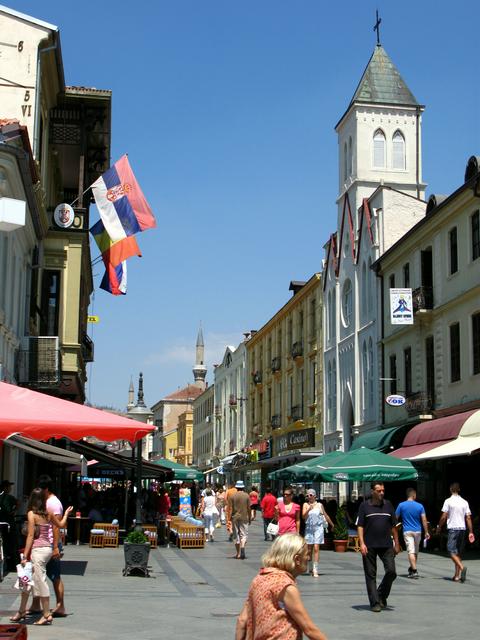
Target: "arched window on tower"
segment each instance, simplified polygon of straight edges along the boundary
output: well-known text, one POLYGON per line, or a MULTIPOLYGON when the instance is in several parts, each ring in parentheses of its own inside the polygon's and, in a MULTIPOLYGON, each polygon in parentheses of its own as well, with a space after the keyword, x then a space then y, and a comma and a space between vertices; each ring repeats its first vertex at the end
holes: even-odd
POLYGON ((331 316, 332 310, 331 312, 332 304, 332 294, 330 290, 328 293, 328 301, 326 313, 327 327, 327 344, 328 342, 329 344, 332 339, 332 325, 331 316))
POLYGON ((385 136, 382 130, 377 129, 374 135, 373 140, 373 166, 377 168, 384 168, 386 164, 386 143, 385 136))
POLYGON ((368 400, 369 408, 372 409, 374 404, 374 371, 373 348, 373 344, 372 339, 370 336, 368 347, 368 400))
POLYGON ((353 147, 352 138, 350 135, 349 139, 348 158, 348 175, 352 177, 353 169, 353 147))
POLYGON ((367 272, 365 260, 362 265, 361 288, 361 299, 362 303, 361 314, 362 319, 366 318, 368 314, 367 303, 367 296, 368 288, 369 284, 367 278, 367 272))
POLYGON ((405 170, 405 141, 404 137, 401 132, 397 130, 393 136, 392 159, 392 169, 405 170))
POLYGON ((347 148, 347 144, 345 141, 344 146, 343 169, 343 181, 346 182, 348 174, 348 167, 347 148))

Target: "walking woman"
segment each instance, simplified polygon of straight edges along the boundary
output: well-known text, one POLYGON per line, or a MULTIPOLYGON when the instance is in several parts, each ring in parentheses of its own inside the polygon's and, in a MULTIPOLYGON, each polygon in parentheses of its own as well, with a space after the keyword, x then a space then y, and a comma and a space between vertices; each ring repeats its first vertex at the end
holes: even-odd
MULTIPOLYGON (((52 620, 49 603, 49 588, 47 582, 46 565, 52 556, 59 556, 58 548, 52 548, 53 535, 52 525, 62 528, 66 526, 68 515, 72 511, 72 507, 67 508, 61 520, 51 513, 47 512, 45 496, 43 489, 38 488, 33 490, 29 498, 27 518, 28 525, 26 543, 22 564, 31 559, 33 567, 33 597, 40 597, 43 615, 34 625, 42 625, 51 624, 52 620)), ((29 593, 22 591, 20 607, 17 613, 9 619, 13 622, 17 622, 25 618, 29 593)))
POLYGON ((226 521, 225 511, 226 503, 226 493, 224 487, 219 485, 216 492, 216 506, 219 512, 220 524, 224 525, 226 521))
POLYGON ((314 624, 304 606, 296 582, 296 577, 306 571, 308 554, 307 545, 299 534, 285 534, 275 540, 270 549, 262 558, 263 567, 251 583, 247 599, 237 621, 235 640, 301 640, 304 634, 311 640, 327 640, 325 634, 314 624))
POLYGON ((250 499, 251 513, 251 519, 252 521, 256 519, 256 513, 259 509, 259 496, 257 488, 253 485, 249 494, 250 499))
POLYGON ((286 533, 299 533, 300 529, 300 506, 293 502, 293 488, 289 486, 283 490, 283 501, 279 501, 275 509, 275 518, 277 521, 279 527, 278 532, 278 536, 281 536, 286 533))
POLYGON ((201 506, 201 514, 204 520, 206 540, 209 541, 214 542, 215 521, 219 514, 216 504, 216 499, 211 488, 205 490, 205 495, 202 499, 201 506))
POLYGON ((308 545, 309 559, 309 564, 312 559, 312 549, 313 551, 313 567, 312 574, 314 578, 318 577, 319 549, 320 545, 324 543, 324 533, 328 526, 333 527, 333 522, 325 511, 323 506, 316 498, 316 493, 314 489, 307 490, 307 502, 304 503, 302 515, 305 522, 305 541, 308 545))

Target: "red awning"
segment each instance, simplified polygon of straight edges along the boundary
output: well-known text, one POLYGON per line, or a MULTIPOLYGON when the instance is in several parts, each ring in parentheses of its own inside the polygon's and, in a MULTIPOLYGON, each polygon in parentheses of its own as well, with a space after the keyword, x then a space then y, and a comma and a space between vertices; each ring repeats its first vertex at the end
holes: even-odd
POLYGON ((436 419, 416 425, 406 436, 404 440, 401 448, 389 454, 395 457, 405 459, 415 459, 416 456, 420 455, 449 442, 457 438, 464 423, 470 416, 477 412, 477 410, 461 413, 436 419))
POLYGON ((15 434, 38 440, 53 438, 67 438, 71 440, 79 440, 87 436, 93 436, 103 441, 126 440, 134 443, 155 429, 154 425, 148 425, 104 411, 96 409, 13 385, 0 382, 0 439, 6 439, 15 434))

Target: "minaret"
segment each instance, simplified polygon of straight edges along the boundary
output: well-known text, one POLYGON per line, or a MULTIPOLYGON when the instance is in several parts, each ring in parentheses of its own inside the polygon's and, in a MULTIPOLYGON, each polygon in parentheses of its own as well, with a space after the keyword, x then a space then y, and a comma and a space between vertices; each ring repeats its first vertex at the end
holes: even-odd
POLYGON ((127 410, 128 411, 135 406, 134 395, 134 390, 133 379, 131 378, 128 395, 128 399, 127 410))
POLYGON ((193 370, 195 385, 205 390, 205 381, 207 370, 206 366, 204 364, 204 341, 203 336, 202 327, 200 326, 198 333, 196 345, 196 361, 193 370))

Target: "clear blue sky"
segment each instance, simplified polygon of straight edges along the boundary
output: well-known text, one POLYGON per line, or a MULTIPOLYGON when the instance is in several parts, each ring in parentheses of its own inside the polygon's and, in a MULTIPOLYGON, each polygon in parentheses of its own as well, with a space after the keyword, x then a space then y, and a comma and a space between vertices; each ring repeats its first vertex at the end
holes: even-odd
MULTIPOLYGON (((66 83, 113 89, 112 162, 126 153, 157 218, 158 227, 137 237, 145 257, 128 260, 129 294, 118 299, 97 288, 91 309, 102 321, 89 330, 95 342, 95 361, 90 372, 89 399, 94 403, 125 407, 130 378, 144 372, 146 401, 149 405, 192 380, 194 345, 200 320, 203 324, 211 382, 211 363, 220 361, 226 344, 238 344, 244 331, 262 326, 287 299, 290 279, 305 280, 321 268, 323 245, 336 225, 337 144, 334 126, 347 106, 376 43, 373 28, 377 6, 382 18, 381 42, 417 99, 426 106, 423 121, 423 178, 428 184, 427 193, 449 193, 461 184, 467 157, 480 153, 479 124, 478 37, 480 10, 478 0, 388 2, 384 0, 350 0, 340 3, 317 0, 199 0, 115 1, 4 0, 5 5, 60 26, 66 83)), ((95 267, 95 285, 99 285, 103 269, 95 267)))

